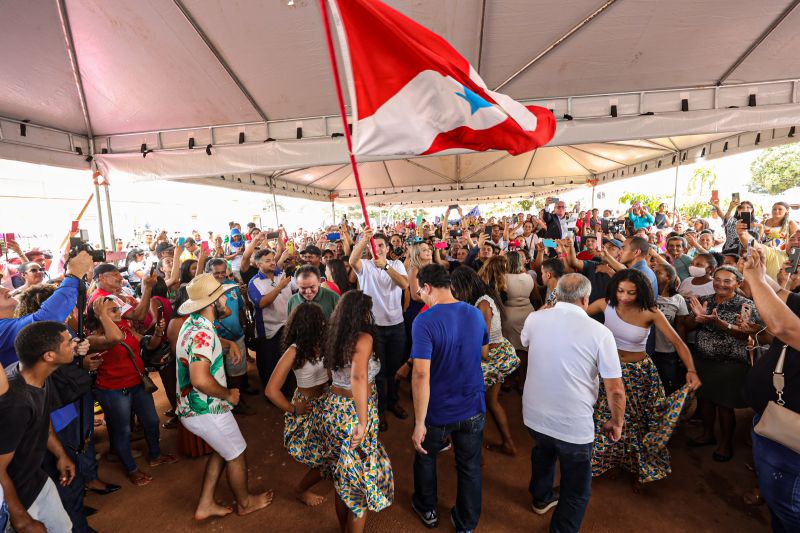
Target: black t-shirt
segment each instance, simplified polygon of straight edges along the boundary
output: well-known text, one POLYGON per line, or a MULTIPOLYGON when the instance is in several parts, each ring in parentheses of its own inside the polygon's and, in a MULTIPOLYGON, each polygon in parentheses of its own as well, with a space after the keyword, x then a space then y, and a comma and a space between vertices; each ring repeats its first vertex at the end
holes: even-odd
POLYGON ((16 452, 7 470, 21 502, 26 509, 30 507, 44 486, 47 476, 42 467, 46 451, 50 420, 50 413, 56 402, 54 388, 49 377, 42 388, 28 385, 19 373, 18 362, 5 369, 9 384, 9 391, 0 398, 0 454, 16 452))
POLYGON ((258 268, 254 266, 250 266, 249 270, 244 271, 240 271, 240 274, 244 283, 249 285, 250 280, 259 272, 258 268))
POLYGON ((593 261, 583 261, 584 266, 583 267, 582 274, 590 280, 591 284, 591 290, 589 299, 591 303, 602 298, 606 297, 607 288, 611 280, 611 276, 605 273, 596 270, 600 263, 593 261))
MULTIPOLYGON (((758 360, 749 373, 745 388, 745 397, 747 404, 759 413, 763 413, 769 401, 775 401, 777 397, 772 381, 772 375, 784 345, 779 339, 775 339, 767 353, 758 360)), ((784 362, 784 377, 785 381, 783 397, 785 403, 784 407, 800 414, 800 352, 788 346, 784 362)), ((787 305, 795 315, 800 316, 800 295, 790 294, 787 300, 787 305)))

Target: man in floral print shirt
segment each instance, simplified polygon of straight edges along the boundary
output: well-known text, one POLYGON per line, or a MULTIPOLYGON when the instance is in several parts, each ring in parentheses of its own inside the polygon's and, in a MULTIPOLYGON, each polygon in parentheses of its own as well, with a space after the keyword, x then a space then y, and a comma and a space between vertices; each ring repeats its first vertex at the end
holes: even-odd
MULTIPOLYGON (((214 302, 225 299, 225 294, 237 286, 220 284, 211 274, 206 273, 194 278, 187 287, 188 300, 178 308, 179 314, 189 315, 178 336, 177 351, 177 402, 176 413, 185 428, 202 439, 214 449, 206 468, 199 502, 195 512, 195 519, 200 520, 215 516, 225 516, 233 511, 232 507, 219 504, 214 499, 215 488, 223 470, 228 467, 227 480, 235 498, 238 515, 245 515, 268 506, 273 498, 272 490, 253 494, 248 489, 247 463, 244 453, 246 444, 231 411, 239 401, 239 389, 227 389, 221 343, 214 328, 214 302)), ((229 356, 240 359, 243 354, 232 348, 229 356)))

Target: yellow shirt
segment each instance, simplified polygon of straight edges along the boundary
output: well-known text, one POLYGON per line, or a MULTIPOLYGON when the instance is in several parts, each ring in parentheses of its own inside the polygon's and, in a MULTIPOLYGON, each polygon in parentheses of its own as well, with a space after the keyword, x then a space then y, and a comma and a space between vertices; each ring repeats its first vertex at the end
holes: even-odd
POLYGON ((777 279, 777 275, 784 262, 788 260, 788 254, 778 249, 770 247, 765 247, 766 269, 767 275, 771 278, 775 280, 777 279))
POLYGON ((180 257, 180 262, 182 263, 188 260, 196 260, 197 258, 193 253, 187 250, 184 250, 180 257))

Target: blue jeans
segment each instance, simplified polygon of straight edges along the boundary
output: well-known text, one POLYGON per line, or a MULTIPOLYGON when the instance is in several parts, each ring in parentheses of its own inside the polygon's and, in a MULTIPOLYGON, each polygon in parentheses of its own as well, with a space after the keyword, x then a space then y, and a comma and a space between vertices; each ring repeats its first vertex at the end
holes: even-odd
MULTIPOLYGON (((62 486, 59 482, 60 475, 57 469, 55 457, 50 453, 46 454, 43 466, 45 471, 54 482, 64 508, 72 522, 72 533, 86 533, 92 531, 87 522, 84 512, 84 493, 85 483, 97 478, 97 467, 93 437, 93 398, 91 393, 87 393, 77 401, 83 403, 83 413, 84 417, 83 430, 83 438, 87 440, 87 445, 82 453, 78 453, 82 438, 80 430, 80 422, 77 417, 60 430, 57 435, 69 457, 76 465, 76 477, 68 486, 62 486)), ((77 415, 80 417, 80 408, 77 415)))
POLYGON ((679 388, 678 381, 678 357, 677 352, 656 352, 650 357, 655 365, 663 386, 666 395, 670 394, 679 388))
POLYGON ((131 431, 131 415, 133 411, 142 423, 149 453, 149 458, 153 460, 161 456, 159 441, 159 420, 151 393, 145 393, 142 384, 131 388, 118 390, 106 390, 96 389, 95 394, 103 409, 105 415, 113 450, 120 459, 129 474, 135 472, 138 467, 132 455, 130 443, 131 431))
POLYGON ((381 363, 381 368, 376 378, 376 386, 378 394, 378 403, 379 413, 383 414, 387 408, 394 406, 399 401, 398 385, 394 378, 395 374, 404 362, 406 357, 406 335, 404 323, 391 326, 376 326, 376 334, 374 350, 381 363))
POLYGON ((451 513, 457 530, 468 530, 476 528, 480 516, 482 500, 482 482, 480 465, 485 413, 479 413, 465 420, 443 426, 426 425, 427 433, 422 446, 428 452, 426 456, 416 452, 414 464, 414 492, 412 500, 416 508, 422 511, 437 510, 437 465, 436 460, 439 452, 446 446, 448 436, 451 438, 456 460, 457 478, 457 491, 456 504, 451 513))
MULTIPOLYGON (((778 443, 759 435, 753 431, 752 435, 753 453, 761 494, 768 506, 772 516, 772 528, 775 533, 782 533, 792 531, 800 531, 800 455, 778 443)), ((761 415, 756 415, 753 421, 755 427, 761 415)))
POLYGON ((529 488, 534 504, 543 505, 552 501, 556 496, 553 490, 556 463, 558 459, 560 466, 560 490, 559 501, 550 523, 550 532, 556 533, 579 532, 591 494, 591 464, 593 443, 575 444, 560 440, 528 428, 529 433, 536 441, 531 453, 532 473, 529 488))

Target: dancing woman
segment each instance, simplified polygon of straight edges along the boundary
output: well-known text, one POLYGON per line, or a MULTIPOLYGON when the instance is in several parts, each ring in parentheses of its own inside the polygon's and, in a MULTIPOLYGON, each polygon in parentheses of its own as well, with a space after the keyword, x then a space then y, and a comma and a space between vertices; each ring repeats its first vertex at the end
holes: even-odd
POLYGON ((483 313, 489 334, 488 352, 485 352, 481 365, 484 375, 487 408, 496 424, 502 440, 500 444, 486 444, 487 449, 510 455, 516 454, 516 448, 512 439, 505 410, 499 402, 499 394, 502 383, 521 363, 512 344, 503 336, 501 323, 502 304, 499 297, 493 288, 482 281, 478 274, 468 267, 458 267, 451 276, 451 288, 453 294, 457 299, 475 306, 483 313))
POLYGON ((310 469, 294 489, 295 496, 308 506, 315 506, 325 501, 323 497, 309 490, 322 479, 319 469, 323 463, 316 423, 329 378, 322 356, 322 342, 327 324, 325 315, 321 307, 314 303, 301 303, 289 316, 283 339, 284 352, 266 386, 265 395, 277 407, 285 411, 284 444, 290 455, 310 469), (291 401, 287 399, 282 390, 290 371, 294 372, 297 386, 291 401))
POLYGON ((333 481, 336 492, 336 511, 341 530, 350 533, 361 533, 365 528, 367 511, 377 512, 391 505, 394 498, 393 475, 389 458, 382 444, 378 439, 378 414, 375 378, 380 369, 380 361, 373 355, 374 319, 372 313, 372 298, 359 290, 352 290, 344 295, 332 314, 324 347, 325 367, 331 371, 332 386, 322 405, 319 428, 323 459, 322 474, 333 481))
POLYGON ((592 462, 592 476, 599 476, 612 469, 622 468, 634 474, 634 490, 638 492, 642 484, 662 479, 671 474, 670 455, 666 445, 677 424, 680 413, 690 393, 701 385, 688 348, 656 305, 650 283, 641 272, 630 269, 618 271, 610 280, 606 298, 595 301, 587 310, 589 316, 604 313, 606 327, 613 333, 620 357, 627 401, 622 438, 614 443, 602 433, 603 424, 609 419, 610 413, 603 385, 595 409, 596 434, 592 462), (650 329, 654 325, 674 347, 687 369, 686 384, 667 398, 655 365, 645 349, 650 329))

